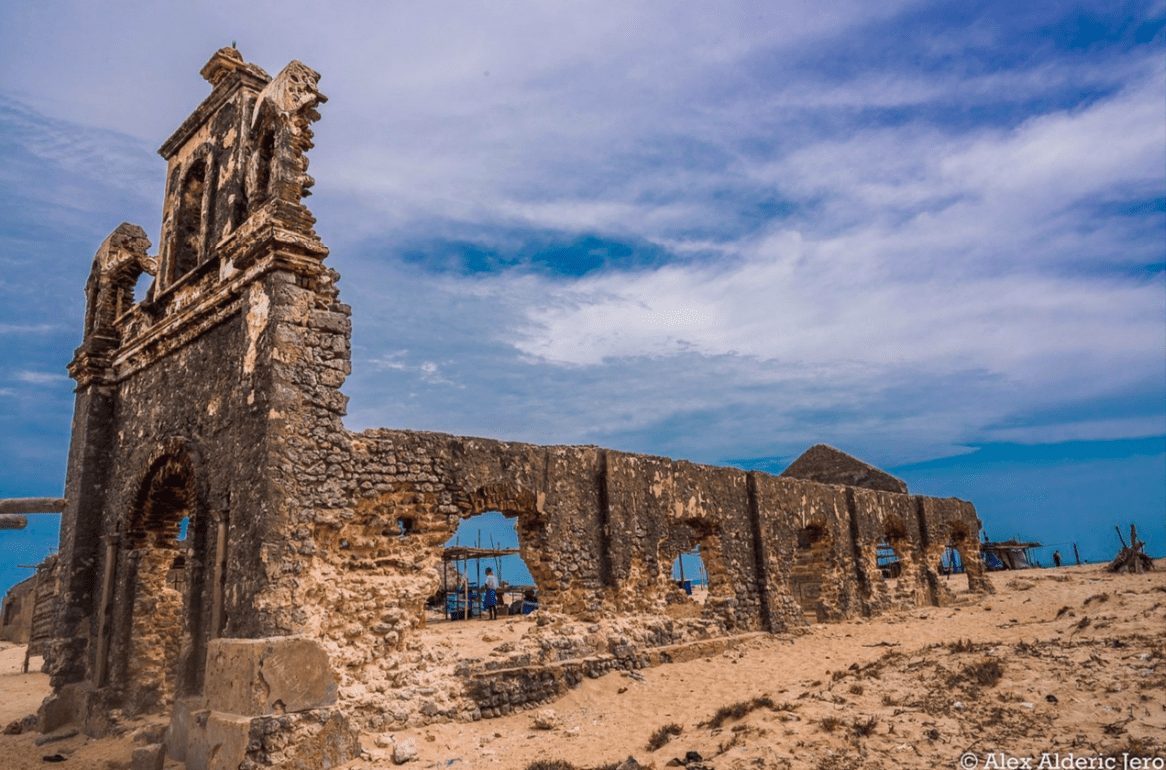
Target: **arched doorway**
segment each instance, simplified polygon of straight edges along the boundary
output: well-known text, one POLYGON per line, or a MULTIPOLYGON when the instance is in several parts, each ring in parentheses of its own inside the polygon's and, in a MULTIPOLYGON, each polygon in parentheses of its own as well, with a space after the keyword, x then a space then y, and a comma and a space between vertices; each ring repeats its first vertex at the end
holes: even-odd
POLYGON ((446 619, 463 619, 481 616, 488 569, 499 586, 496 592, 496 611, 500 616, 529 614, 539 607, 538 587, 534 576, 520 553, 520 536, 517 518, 495 510, 480 513, 461 520, 455 532, 444 544, 444 551, 450 558, 443 558, 441 598, 438 609, 446 619))
POLYGON ((813 622, 827 619, 827 611, 823 603, 823 596, 831 566, 831 556, 833 548, 833 539, 828 529, 821 523, 811 522, 797 530, 794 557, 790 571, 791 590, 808 621, 813 622))
POLYGON ((134 714, 166 707, 176 696, 199 691, 205 664, 206 638, 202 613, 207 532, 206 519, 199 502, 192 463, 185 454, 162 458, 153 464, 141 489, 127 533, 127 541, 131 602, 126 664, 127 684, 126 710, 134 714))
POLYGON ((694 548, 689 551, 678 554, 673 561, 671 569, 671 578, 676 585, 688 600, 701 605, 705 604, 708 596, 709 582, 707 571, 702 556, 699 542, 694 548))

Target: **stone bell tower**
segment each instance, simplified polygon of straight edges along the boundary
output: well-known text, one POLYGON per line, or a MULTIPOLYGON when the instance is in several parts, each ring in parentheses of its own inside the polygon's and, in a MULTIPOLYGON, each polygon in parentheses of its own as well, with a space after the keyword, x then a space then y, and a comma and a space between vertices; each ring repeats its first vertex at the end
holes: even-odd
POLYGON ((328 251, 313 230, 315 219, 302 202, 313 184, 306 155, 321 102, 317 73, 296 60, 272 77, 229 47, 215 53, 201 71, 212 91, 158 151, 168 163, 160 240, 156 256, 142 228, 122 223, 97 250, 88 284, 83 338, 68 369, 77 384, 61 532, 61 601, 46 659, 55 693, 41 710, 42 728, 78 720, 91 735, 107 732, 120 715, 173 714, 169 751, 194 767, 205 766, 207 741, 187 728, 217 723, 221 740, 246 747, 253 722, 297 711, 318 731, 328 725, 330 762, 350 751, 344 720, 329 709, 336 691, 326 660, 306 667, 325 679, 297 685, 277 703, 251 702, 208 681, 245 689, 258 667, 290 654, 303 664, 325 654, 308 640, 288 636, 302 627, 295 599, 295 555, 303 546, 291 520, 305 494, 296 465, 314 462, 310 451, 328 451, 310 436, 323 430, 341 436, 346 402, 339 389, 349 371, 349 308, 338 301, 335 272, 323 264, 328 251), (134 299, 134 284, 144 272, 155 277, 144 297, 134 299))

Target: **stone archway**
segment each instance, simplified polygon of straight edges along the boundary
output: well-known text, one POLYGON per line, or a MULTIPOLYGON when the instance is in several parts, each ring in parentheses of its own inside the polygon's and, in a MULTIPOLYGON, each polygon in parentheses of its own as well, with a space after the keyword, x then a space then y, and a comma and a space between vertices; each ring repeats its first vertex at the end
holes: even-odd
POLYGON ((707 519, 693 518, 677 522, 657 546, 655 564, 659 572, 651 590, 658 595, 668 614, 674 617, 701 615, 719 618, 729 625, 733 623, 733 613, 726 611, 726 603, 732 604, 735 595, 724 559, 721 528, 707 519), (684 582, 674 573, 682 556, 692 557, 694 553, 701 575, 700 597, 697 602, 683 585, 692 575, 686 574, 684 582))
POLYGON ((908 608, 931 603, 924 583, 916 547, 902 519, 897 516, 890 516, 882 524, 877 541, 866 556, 869 578, 871 582, 869 597, 872 603, 871 611, 891 608, 908 608))
POLYGON ((128 644, 126 650, 126 710, 131 713, 149 712, 170 704, 176 696, 200 691, 207 642, 203 619, 207 520, 198 492, 194 464, 186 451, 165 455, 152 463, 140 490, 125 536, 130 583, 130 610, 128 644))

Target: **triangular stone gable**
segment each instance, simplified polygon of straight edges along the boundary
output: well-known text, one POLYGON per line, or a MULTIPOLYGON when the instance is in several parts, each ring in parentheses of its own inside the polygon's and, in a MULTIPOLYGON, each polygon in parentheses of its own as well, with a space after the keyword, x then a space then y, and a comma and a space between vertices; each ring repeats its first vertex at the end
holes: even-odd
POLYGON ((787 477, 796 478, 823 483, 837 484, 905 494, 908 490, 907 483, 838 449, 825 444, 818 444, 808 449, 791 464, 781 475, 787 477))

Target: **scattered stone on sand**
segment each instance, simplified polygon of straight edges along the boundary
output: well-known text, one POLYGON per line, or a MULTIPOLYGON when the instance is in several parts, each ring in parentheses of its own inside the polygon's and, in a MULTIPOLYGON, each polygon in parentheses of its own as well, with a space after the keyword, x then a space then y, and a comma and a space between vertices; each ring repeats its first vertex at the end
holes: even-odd
POLYGON ((405 739, 394 744, 392 759, 394 763, 398 765, 407 763, 417 758, 418 752, 416 744, 413 739, 405 739))
POLYGON ((533 729, 542 730, 553 730, 561 726, 561 720, 555 711, 551 709, 540 709, 534 716, 532 723, 533 729))

